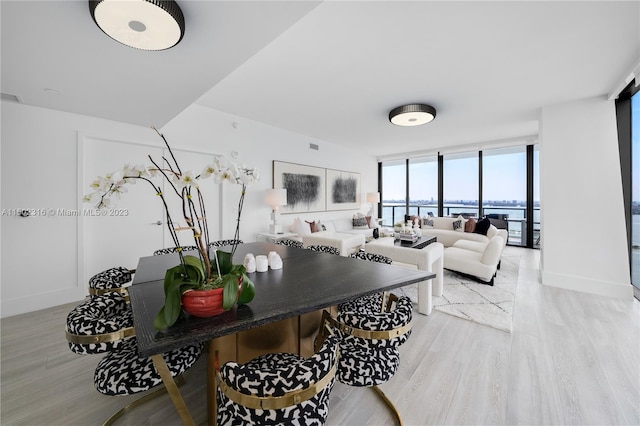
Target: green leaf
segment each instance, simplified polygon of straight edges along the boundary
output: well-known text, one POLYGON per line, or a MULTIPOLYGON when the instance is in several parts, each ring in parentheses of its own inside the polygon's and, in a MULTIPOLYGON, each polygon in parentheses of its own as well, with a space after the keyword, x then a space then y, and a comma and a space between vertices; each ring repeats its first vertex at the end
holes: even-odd
POLYGON ((200 258, 194 256, 188 255, 183 257, 186 265, 187 271, 188 275, 189 273, 189 278, 194 279, 199 282, 204 282, 206 276, 205 272, 205 268, 203 262, 200 258), (192 277, 192 275, 195 270, 196 275, 192 277))
POLYGON ((230 273, 233 267, 231 252, 217 251, 216 252, 221 274, 224 275, 230 273))
POLYGON ((244 274, 243 277, 242 291, 238 300, 238 304, 243 304, 248 303, 252 301, 255 295, 255 287, 254 283, 250 280, 246 274, 244 274))
POLYGON ((162 330, 168 328, 169 325, 166 323, 164 313, 164 305, 159 312, 157 314, 154 320, 154 328, 157 330, 162 330))
POLYGON ((231 309, 235 304, 237 300, 238 290, 238 276, 229 274, 223 277, 224 288, 223 295, 223 308, 226 310, 231 309))

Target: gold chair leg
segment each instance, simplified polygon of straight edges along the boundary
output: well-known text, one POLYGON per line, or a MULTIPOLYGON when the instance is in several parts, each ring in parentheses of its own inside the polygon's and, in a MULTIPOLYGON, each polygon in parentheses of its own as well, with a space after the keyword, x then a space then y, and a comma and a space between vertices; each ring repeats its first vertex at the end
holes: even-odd
POLYGON ((402 426, 403 424, 401 416, 397 408, 394 404, 379 387, 380 386, 372 386, 372 388, 380 397, 386 404, 394 414, 398 423, 398 425, 402 426))
MULTIPOLYGON (((127 413, 149 401, 154 399, 162 395, 167 392, 166 386, 162 385, 159 388, 138 399, 135 400, 119 410, 108 418, 103 424, 103 426, 110 426, 114 424, 117 420, 127 413)), ((181 376, 175 378, 177 386, 182 386, 185 382, 184 378, 181 376)))
POLYGON ((184 426, 196 426, 189 411, 179 391, 166 363, 161 354, 157 354, 151 356, 155 366, 162 379, 165 386, 183 422, 184 426))

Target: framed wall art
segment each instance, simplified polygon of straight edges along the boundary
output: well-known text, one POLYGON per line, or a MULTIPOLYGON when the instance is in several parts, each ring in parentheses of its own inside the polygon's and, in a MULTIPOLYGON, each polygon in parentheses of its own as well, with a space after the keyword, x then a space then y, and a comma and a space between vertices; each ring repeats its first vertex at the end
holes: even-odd
POLYGON ((281 214, 292 213, 298 213, 326 211, 326 169, 322 168, 278 161, 273 161, 273 188, 285 188, 287 191, 287 205, 280 208, 281 214))
POLYGON ((360 201, 359 197, 360 191, 360 174, 351 172, 330 169, 326 169, 326 188, 327 192, 326 197, 326 210, 341 210, 356 209, 360 208, 360 201))

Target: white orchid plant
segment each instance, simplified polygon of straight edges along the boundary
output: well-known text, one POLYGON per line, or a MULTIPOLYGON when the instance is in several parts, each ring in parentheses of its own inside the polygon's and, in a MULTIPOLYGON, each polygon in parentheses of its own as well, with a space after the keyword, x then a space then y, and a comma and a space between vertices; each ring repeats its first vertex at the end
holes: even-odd
POLYGON ((254 283, 248 278, 244 265, 234 265, 232 261, 239 237, 241 215, 247 187, 251 183, 259 180, 260 176, 258 169, 237 165, 221 156, 215 158, 213 164, 207 165, 198 176, 191 171, 182 171, 164 135, 154 128, 163 141, 170 155, 169 159, 162 157, 166 167, 162 167, 149 155, 152 166, 136 165, 125 165, 122 170, 99 177, 91 183, 92 192, 84 197, 85 202, 94 204, 98 210, 112 207, 112 197, 118 198, 127 191, 127 185, 134 184, 139 180, 150 184, 161 200, 166 213, 168 228, 180 258, 180 264, 166 271, 164 282, 165 304, 155 317, 154 326, 160 331, 174 324, 182 313, 181 296, 186 290, 203 290, 224 287, 223 306, 227 311, 237 303, 249 303, 255 295, 254 283), (200 188, 201 182, 211 177, 217 185, 225 181, 241 185, 242 190, 238 206, 238 213, 233 245, 231 252, 214 250, 214 259, 208 258, 209 239, 204 200, 200 188), (178 226, 171 217, 164 193, 160 185, 153 181, 160 177, 167 183, 168 192, 173 193, 181 200, 183 218, 187 226, 178 226), (177 233, 181 231, 191 231, 197 248, 197 256, 182 254, 177 233), (238 295, 240 281, 242 285, 242 291, 238 295))

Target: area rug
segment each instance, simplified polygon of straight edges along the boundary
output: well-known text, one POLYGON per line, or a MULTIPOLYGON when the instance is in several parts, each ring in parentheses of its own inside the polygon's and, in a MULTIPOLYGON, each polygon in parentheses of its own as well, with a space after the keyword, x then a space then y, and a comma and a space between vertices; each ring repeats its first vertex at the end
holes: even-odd
MULTIPOLYGON (((433 297, 434 309, 444 313, 465 319, 510 333, 512 329, 512 318, 514 301, 520 261, 520 256, 511 256, 503 254, 500 268, 494 281, 494 286, 483 284, 448 270, 444 270, 444 284, 443 297, 433 297)), ((417 285, 403 288, 404 294, 410 297, 414 303, 417 303, 417 285)))

